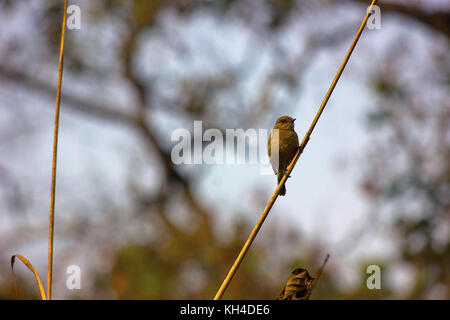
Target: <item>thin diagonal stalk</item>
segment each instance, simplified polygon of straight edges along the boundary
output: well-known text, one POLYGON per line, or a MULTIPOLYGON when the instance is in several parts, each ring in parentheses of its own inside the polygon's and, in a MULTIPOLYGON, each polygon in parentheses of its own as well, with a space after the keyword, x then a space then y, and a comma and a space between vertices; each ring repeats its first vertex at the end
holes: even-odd
POLYGON ((50 206, 49 229, 48 258, 48 266, 47 289, 47 299, 50 300, 52 292, 52 281, 53 259, 53 249, 54 227, 55 194, 56 184, 56 177, 57 157, 58 143, 59 121, 61 94, 62 77, 63 69, 64 45, 65 33, 67 10, 67 0, 64 0, 64 9, 62 27, 60 50, 59 60, 58 81, 57 86, 55 114, 54 135, 53 151, 52 170, 51 193, 50 206))
POLYGON ((309 300, 309 298, 315 286, 318 282, 321 276, 326 264, 327 263, 330 256, 331 255, 327 254, 317 274, 315 279, 312 281, 311 285, 308 290, 308 292, 306 296, 306 300, 309 300))
POLYGON ((213 300, 220 300, 224 293, 239 267, 250 247, 276 200, 283 185, 293 169, 296 163, 307 144, 314 129, 337 83, 341 76, 344 69, 360 37, 375 4, 377 0, 373 0, 367 11, 365 16, 351 45, 330 87, 327 92, 317 113, 303 139, 299 149, 287 169, 285 174, 276 189, 263 212, 254 228, 222 284, 215 296, 213 300))

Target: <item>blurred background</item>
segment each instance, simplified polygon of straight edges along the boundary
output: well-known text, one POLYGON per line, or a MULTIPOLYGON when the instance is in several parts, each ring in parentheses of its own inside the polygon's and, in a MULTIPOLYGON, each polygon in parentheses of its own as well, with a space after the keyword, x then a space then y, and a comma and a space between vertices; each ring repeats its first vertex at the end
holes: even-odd
MULTIPOLYGON (((259 165, 174 165, 170 159, 172 147, 171 132, 178 127, 193 131, 193 120, 203 120, 203 129, 249 128, 270 129, 281 114, 296 117, 296 132, 303 138, 360 24, 370 1, 290 0, 216 0, 212 1, 166 0, 70 0, 81 8, 81 30, 67 30, 66 38, 57 179, 53 297, 57 299, 212 299, 277 184, 274 176, 259 175, 259 165), (74 264, 81 267, 81 290, 66 289, 67 267, 74 264)), ((278 296, 293 268, 306 267, 314 277, 327 252, 331 257, 310 299, 449 299, 450 259, 450 2, 446 0, 380 1, 381 29, 365 30, 348 65, 306 149, 287 183, 287 197, 279 198, 224 297, 228 299, 273 299, 278 296), (381 266, 381 290, 368 290, 366 268, 373 264, 381 266)), ((15 298, 10 263, 11 254, 20 253, 29 259, 46 283, 48 222, 54 111, 63 1, 23 1, 0 0, 0 299, 15 298)), ((15 266, 21 298, 39 298, 33 275, 20 262, 15 266)))

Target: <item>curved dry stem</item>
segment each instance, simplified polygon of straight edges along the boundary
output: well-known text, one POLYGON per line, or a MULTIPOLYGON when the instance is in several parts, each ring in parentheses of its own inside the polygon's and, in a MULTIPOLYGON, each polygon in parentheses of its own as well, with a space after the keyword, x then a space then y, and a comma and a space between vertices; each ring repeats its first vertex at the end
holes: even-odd
POLYGON ((40 278, 37 272, 32 265, 26 258, 19 254, 18 254, 11 256, 11 269, 13 274, 15 290, 16 290, 16 296, 18 296, 18 289, 16 276, 14 271, 14 267, 15 259, 16 257, 25 264, 26 267, 33 272, 34 275, 39 288, 42 300, 46 300, 46 297, 44 289, 40 278))

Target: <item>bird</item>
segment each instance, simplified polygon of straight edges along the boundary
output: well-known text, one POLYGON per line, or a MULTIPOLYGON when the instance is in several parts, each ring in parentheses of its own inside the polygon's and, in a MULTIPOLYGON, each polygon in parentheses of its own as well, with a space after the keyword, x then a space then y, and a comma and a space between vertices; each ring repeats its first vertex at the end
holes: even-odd
MULTIPOLYGON (((289 165, 299 148, 299 142, 297 134, 294 129, 294 123, 296 119, 286 115, 285 115, 278 118, 273 128, 268 140, 268 153, 271 164, 274 171, 277 176, 278 185, 279 184, 289 165)), ((283 196, 287 193, 284 184, 279 193, 279 195, 283 196)))

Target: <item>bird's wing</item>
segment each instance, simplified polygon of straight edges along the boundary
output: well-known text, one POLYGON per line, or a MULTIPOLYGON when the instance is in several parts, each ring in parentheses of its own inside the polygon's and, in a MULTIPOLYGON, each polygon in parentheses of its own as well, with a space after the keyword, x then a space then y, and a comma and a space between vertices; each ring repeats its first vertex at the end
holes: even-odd
MULTIPOLYGON (((278 164, 279 161, 275 161, 278 159, 272 159, 272 155, 271 151, 272 147, 272 137, 273 131, 272 131, 269 136, 268 143, 268 151, 269 159, 271 163, 274 173, 277 174, 278 164)), ((275 149, 279 142, 280 141, 274 141, 274 147, 275 149)), ((276 138, 275 140, 277 140, 276 138)))

